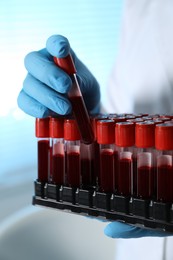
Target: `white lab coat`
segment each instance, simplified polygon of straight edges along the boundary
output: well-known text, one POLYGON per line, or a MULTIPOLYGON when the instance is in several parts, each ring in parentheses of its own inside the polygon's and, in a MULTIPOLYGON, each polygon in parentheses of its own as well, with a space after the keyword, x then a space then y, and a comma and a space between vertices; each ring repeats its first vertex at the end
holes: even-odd
POLYGON ((119 52, 108 86, 106 108, 108 111, 119 112, 134 112, 165 113, 173 112, 173 57, 173 17, 172 13, 173 9, 173 0, 126 0, 125 2, 120 41, 119 46, 119 52))
MULTIPOLYGON (((126 0, 124 4, 124 10, 118 56, 109 81, 107 95, 106 110, 109 112, 116 112, 120 113, 127 112, 169 113, 173 113, 173 0, 126 0)), ((168 260, 173 259, 173 237, 167 238, 152 238, 130 239, 121 239, 117 240, 116 255, 116 260, 141 260, 145 259, 160 260, 168 260)))

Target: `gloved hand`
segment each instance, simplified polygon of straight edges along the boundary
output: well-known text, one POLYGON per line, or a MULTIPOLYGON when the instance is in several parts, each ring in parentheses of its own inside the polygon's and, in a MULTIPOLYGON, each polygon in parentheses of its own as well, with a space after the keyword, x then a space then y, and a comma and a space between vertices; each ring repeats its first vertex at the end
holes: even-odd
POLYGON ((100 99, 100 93, 99 84, 91 73, 87 68, 77 57, 73 51, 70 47, 68 40, 64 37, 60 35, 53 35, 48 39, 46 44, 46 48, 39 51, 35 51, 28 54, 25 58, 25 66, 28 72, 23 84, 23 88, 19 94, 18 99, 18 105, 23 111, 32 116, 40 118, 45 117, 52 115, 57 114, 63 115, 71 113, 71 104, 67 97, 67 93, 70 88, 72 84, 71 79, 66 73, 55 65, 53 60, 53 56, 60 58, 66 57, 71 52, 77 72, 77 75, 82 94, 86 105, 89 111, 98 112, 100 99))
POLYGON ((141 228, 123 223, 116 221, 118 222, 112 222, 108 224, 104 230, 105 235, 112 238, 121 238, 126 239, 131 238, 150 237, 161 237, 170 236, 173 234, 165 232, 157 231, 141 228))

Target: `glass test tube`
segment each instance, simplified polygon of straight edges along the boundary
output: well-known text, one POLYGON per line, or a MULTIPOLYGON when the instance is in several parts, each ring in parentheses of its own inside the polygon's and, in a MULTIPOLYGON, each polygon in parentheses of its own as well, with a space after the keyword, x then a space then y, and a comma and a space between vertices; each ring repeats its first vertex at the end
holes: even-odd
POLYGON ((154 178, 155 176, 155 169, 156 171, 155 162, 155 154, 154 150, 155 142, 155 126, 154 122, 148 122, 142 122, 136 123, 135 132, 135 144, 138 149, 137 150, 137 197, 144 199, 151 199, 151 198, 156 196, 156 194, 154 194, 155 189, 154 189, 156 181, 154 178))
POLYGON ((86 144, 82 142, 80 144, 80 154, 81 172, 81 180, 82 186, 83 188, 87 188, 91 187, 93 183, 91 182, 93 181, 92 176, 92 168, 93 158, 94 160, 92 151, 93 147, 90 147, 94 144, 86 144))
POLYGON ((130 122, 119 122, 121 123, 116 123, 115 130, 115 143, 118 147, 118 168, 119 166, 118 175, 118 192, 120 195, 127 196, 132 195, 133 191, 133 155, 135 148, 134 149, 135 141, 135 131, 134 124, 130 122))
POLYGON ((58 58, 54 57, 54 60, 55 64, 65 71, 71 78, 72 82, 72 86, 69 92, 68 91, 68 96, 71 102, 74 116, 77 122, 79 130, 83 143, 89 144, 93 142, 94 142, 94 133, 91 124, 88 112, 86 107, 84 101, 79 85, 76 74, 76 69, 71 55, 70 54, 64 58, 58 58))
POLYGON ((35 125, 35 134, 38 139, 37 144, 37 154, 38 172, 38 181, 43 182, 43 183, 48 182, 49 170, 50 152, 49 133, 49 118, 36 118, 35 125))
MULTIPOLYGON (((115 191, 118 191, 118 186, 119 170, 119 149, 117 145, 115 143, 114 154, 114 177, 115 191)), ((116 128, 116 123, 125 122, 126 122, 127 118, 126 119, 126 114, 118 114, 117 117, 111 118, 114 120, 115 124, 115 130, 116 128)))
MULTIPOLYGON (((92 182, 94 186, 98 186, 98 184, 100 181, 100 161, 99 150, 100 150, 98 142, 96 140, 92 145, 91 154, 92 152, 92 163, 91 170, 92 178, 92 182)), ((108 115, 106 114, 99 114, 94 116, 92 115, 90 116, 91 120, 91 123, 94 131, 95 139, 97 140, 97 121, 100 120, 104 120, 108 118, 108 115)))
POLYGON ((65 119, 64 122, 64 137, 65 143, 66 149, 65 147, 66 153, 66 185, 71 187, 78 188, 80 187, 81 183, 81 172, 80 153, 80 134, 78 129, 77 124, 75 119, 65 119))
POLYGON ((173 201, 173 125, 164 123, 156 125, 155 132, 155 144, 157 151, 157 200, 159 201, 168 202, 173 201))
POLYGON ((62 185, 64 184, 65 172, 65 159, 64 140, 64 119, 62 118, 50 118, 49 124, 49 128, 51 141, 51 151, 52 149, 51 156, 51 161, 50 166, 51 164, 50 171, 51 171, 50 178, 50 182, 51 182, 57 185, 62 185))
MULTIPOLYGON (((138 150, 134 149, 133 158, 133 195, 136 195, 137 193, 137 151, 138 150)), ((133 119, 128 119, 127 122, 130 122, 135 124, 135 125, 140 122, 143 122, 144 121, 141 117, 137 116, 137 118, 133 119)))
POLYGON ((97 121, 97 142, 99 143, 100 147, 100 170, 99 189, 100 191, 105 192, 113 193, 115 189, 114 182, 114 149, 115 133, 114 135, 115 129, 115 125, 114 121, 110 119, 111 120, 106 119, 108 120, 103 120, 97 121))

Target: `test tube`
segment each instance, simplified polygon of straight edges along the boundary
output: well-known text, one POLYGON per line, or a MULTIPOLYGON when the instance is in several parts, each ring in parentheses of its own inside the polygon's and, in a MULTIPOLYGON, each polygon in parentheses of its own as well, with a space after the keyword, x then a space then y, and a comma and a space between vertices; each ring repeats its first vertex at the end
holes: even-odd
MULTIPOLYGON (((96 141, 91 144, 92 148, 90 150, 92 155, 91 160, 91 165, 92 163, 91 170, 92 180, 93 186, 98 186, 98 184, 100 177, 100 162, 99 149, 100 151, 99 145, 97 141, 96 141)), ((91 119, 91 123, 94 131, 95 137, 96 140, 97 138, 97 121, 102 120, 108 119, 108 114, 100 114, 93 116, 92 114, 90 117, 91 119)))
POLYGON ((79 130, 83 143, 89 144, 93 142, 94 142, 94 133, 91 124, 89 115, 86 107, 84 101, 79 85, 76 73, 77 73, 73 60, 71 55, 70 54, 64 58, 60 58, 54 57, 54 61, 56 65, 65 71, 71 78, 72 82, 72 86, 69 92, 68 91, 68 96, 71 102, 74 116, 77 122, 79 130))
POLYGON ((157 124, 155 128, 155 144, 157 151, 157 199, 158 201, 169 202, 173 201, 173 125, 164 123, 162 124, 157 124))
POLYGON ((106 120, 103 120, 97 121, 97 142, 99 143, 100 149, 100 170, 99 189, 100 191, 105 192, 113 193, 115 189, 114 180, 114 151, 115 133, 114 135, 115 129, 115 124, 113 120, 109 119, 106 120))
MULTIPOLYGON (((115 143, 114 156, 114 175, 115 191, 119 190, 118 189, 118 179, 119 177, 118 178, 119 172, 119 157, 118 152, 119 154, 118 150, 119 150, 116 144, 115 143)), ((114 119, 115 125, 116 127, 116 123, 125 122, 126 122, 127 118, 126 119, 126 114, 118 114, 117 117, 112 118, 113 121, 114 119)))
POLYGON ((93 164, 92 160, 95 158, 93 158, 92 147, 89 147, 93 145, 94 144, 91 144, 89 145, 82 142, 80 144, 80 154, 81 172, 81 180, 82 186, 83 188, 87 188, 91 187, 93 183, 92 182, 92 162, 93 164))
POLYGON ((157 181, 154 179, 155 175, 155 154, 154 150, 155 142, 155 126, 154 122, 148 122, 142 122, 136 123, 135 132, 135 143, 137 148, 137 197, 144 199, 149 199, 153 197, 157 194, 154 194, 155 189, 154 188, 154 183, 157 181))
POLYGON ((51 117, 49 123, 49 127, 51 142, 52 143, 51 146, 52 150, 51 155, 51 177, 50 181, 54 184, 58 185, 62 185, 64 184, 65 170, 65 160, 64 141, 64 119, 62 118, 55 118, 51 117))
POLYGON ((77 124, 75 119, 65 119, 64 122, 64 137, 66 144, 65 142, 66 149, 65 147, 66 153, 66 182, 67 186, 77 188, 79 188, 81 183, 81 173, 80 154, 80 135, 77 124))
POLYGON ((37 140, 37 154, 38 172, 38 181, 45 183, 48 182, 49 170, 50 149, 49 136, 49 118, 36 118, 35 123, 35 134, 38 139, 37 140))
POLYGON ((120 123, 116 123, 115 130, 115 143, 118 147, 118 164, 119 168, 118 173, 118 192, 120 195, 127 196, 132 195, 133 187, 133 155, 135 151, 135 146, 134 148, 135 142, 135 131, 134 124, 130 122, 118 122, 120 123))

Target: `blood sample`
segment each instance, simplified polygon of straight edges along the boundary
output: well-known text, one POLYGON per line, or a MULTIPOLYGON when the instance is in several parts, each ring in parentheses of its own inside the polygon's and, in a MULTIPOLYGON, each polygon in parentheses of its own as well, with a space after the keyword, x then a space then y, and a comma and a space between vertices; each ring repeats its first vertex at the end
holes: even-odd
POLYGON ((51 176, 50 181, 55 184, 58 185, 62 185, 64 184, 65 168, 65 160, 64 141, 64 119, 62 118, 50 118, 49 127, 50 134, 51 140, 52 145, 50 146, 52 147, 51 162, 52 167, 51 168, 51 176))
POLYGON ((79 131, 83 142, 87 144, 94 142, 94 133, 91 124, 88 112, 86 107, 84 101, 79 85, 76 74, 76 69, 71 55, 70 54, 64 58, 60 58, 54 57, 54 60, 55 64, 65 71, 71 78, 72 82, 72 86, 69 92, 68 91, 68 96, 70 100, 72 105, 73 113, 77 122, 79 131))
POLYGON ((156 125, 155 136, 155 144, 157 151, 157 200, 159 201, 168 202, 173 201, 173 137, 173 125, 164 123, 156 125))
POLYGON ((115 191, 114 184, 114 146, 115 134, 114 136, 115 128, 115 124, 113 120, 109 119, 105 120, 103 120, 97 121, 97 142, 99 143, 100 149, 100 173, 99 186, 99 190, 103 192, 107 192, 111 193, 115 191))
POLYGON ((154 183, 156 183, 156 180, 154 179, 155 173, 154 175, 155 167, 155 154, 154 150, 155 142, 155 126, 154 122, 146 121, 148 122, 142 122, 136 123, 135 142, 137 149, 138 147, 137 154, 137 197, 145 199, 150 199, 151 197, 155 197, 154 190, 154 183))
POLYGON ((118 156, 119 160, 118 162, 119 166, 118 177, 118 193, 122 195, 127 196, 131 195, 133 190, 133 155, 135 150, 134 146, 135 142, 135 131, 134 124, 130 122, 119 122, 121 123, 116 123, 115 132, 115 144, 119 147, 118 150, 118 156))
MULTIPOLYGON (((91 170, 92 182, 94 186, 98 185, 98 184, 100 177, 100 162, 99 149, 99 145, 97 141, 96 141, 94 142, 93 142, 92 146, 90 150, 91 150, 91 170)), ((103 120, 108 119, 108 114, 99 114, 94 116, 90 116, 91 120, 91 123, 94 131, 95 139, 97 139, 97 121, 99 120, 103 120)))
POLYGON ((67 186, 78 188, 80 187, 81 181, 81 174, 80 155, 80 135, 77 124, 75 119, 65 119, 64 122, 64 138, 66 142, 66 182, 67 186))
POLYGON ((35 125, 35 132, 37 139, 38 137, 37 148, 37 153, 38 171, 38 181, 42 182, 44 183, 48 181, 49 169, 49 161, 50 157, 49 154, 50 150, 49 139, 49 118, 36 118, 35 125))
POLYGON ((93 158, 93 154, 91 152, 92 148, 89 146, 93 144, 87 145, 81 142, 80 147, 80 151, 81 169, 82 187, 85 188, 86 188, 92 185, 92 171, 91 173, 92 168, 93 158))

